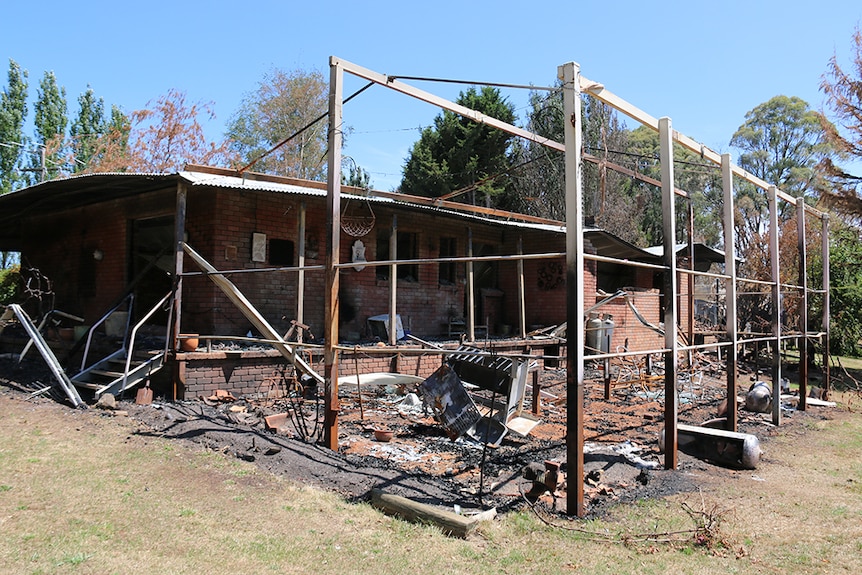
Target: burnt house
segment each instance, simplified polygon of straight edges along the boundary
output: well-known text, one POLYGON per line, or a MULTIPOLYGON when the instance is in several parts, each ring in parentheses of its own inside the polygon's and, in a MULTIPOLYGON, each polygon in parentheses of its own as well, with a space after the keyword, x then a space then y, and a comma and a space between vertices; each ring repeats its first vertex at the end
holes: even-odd
MULTIPOLYGON (((149 315, 141 333, 165 336, 173 328, 202 337, 261 336, 247 317, 178 246, 185 243, 232 282, 259 314, 284 335, 298 322, 309 327, 299 335, 307 340, 324 335, 326 218, 326 184, 194 166, 186 171, 172 174, 95 174, 50 181, 0 197, 0 249, 21 252, 24 268, 36 269, 51 282, 51 307, 82 317, 85 325, 93 325, 132 293, 129 326, 149 315), (178 322, 162 299, 178 292, 178 322)), ((387 339, 387 321, 394 293, 398 335, 411 334, 424 339, 459 339, 472 323, 476 340, 520 335, 565 323, 565 228, 559 222, 515 220, 401 200, 398 195, 343 188, 339 304, 339 339, 346 344, 387 339)), ((653 271, 586 260, 583 276, 588 309, 597 303, 602 313, 614 316, 619 328, 612 345, 649 349, 657 335, 641 325, 641 319, 657 323, 660 305, 653 271), (604 301, 620 288, 655 296, 640 301, 637 321, 622 299, 604 301)), ((588 253, 656 263, 660 257, 593 228, 583 235, 588 253)), ((205 352, 168 354, 184 368, 229 357, 209 346, 205 352)), ((173 380, 180 379, 180 392, 205 390, 187 372, 174 370, 173 380)), ((408 365, 417 375, 435 367, 432 361, 428 366, 408 365)), ((362 369, 388 371, 393 366, 370 363, 362 369)), ((245 379, 259 381, 266 367, 245 379)), ((171 350, 176 342, 174 332, 167 345, 171 350)))

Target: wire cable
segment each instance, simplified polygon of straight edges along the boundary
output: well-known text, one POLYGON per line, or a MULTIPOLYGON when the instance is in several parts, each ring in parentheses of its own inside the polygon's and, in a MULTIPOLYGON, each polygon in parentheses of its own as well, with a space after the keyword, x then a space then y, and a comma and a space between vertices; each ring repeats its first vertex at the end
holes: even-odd
MULTIPOLYGON (((238 170, 238 173, 242 174, 253 166, 259 161, 277 150, 290 141, 303 133, 328 116, 329 112, 327 111, 317 117, 309 123, 278 143, 243 167, 238 170)), ((375 82, 368 82, 365 86, 361 88, 342 101, 342 104, 345 104, 372 86, 375 82)))

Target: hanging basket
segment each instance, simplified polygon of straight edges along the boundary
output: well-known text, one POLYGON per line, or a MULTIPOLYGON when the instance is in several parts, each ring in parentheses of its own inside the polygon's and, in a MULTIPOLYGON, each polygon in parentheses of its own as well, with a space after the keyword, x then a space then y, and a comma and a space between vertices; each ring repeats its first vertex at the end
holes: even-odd
POLYGON ((350 236, 358 238, 367 235, 373 228, 376 221, 376 218, 367 199, 366 202, 367 213, 363 214, 349 212, 350 200, 346 203, 340 218, 341 222, 341 229, 350 236))

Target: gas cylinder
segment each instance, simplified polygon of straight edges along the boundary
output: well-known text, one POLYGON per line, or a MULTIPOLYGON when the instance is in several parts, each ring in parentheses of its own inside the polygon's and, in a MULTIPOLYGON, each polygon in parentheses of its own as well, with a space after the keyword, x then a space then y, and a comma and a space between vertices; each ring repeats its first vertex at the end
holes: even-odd
POLYGON ((586 342, 585 354, 593 354, 600 351, 599 339, 602 326, 602 320, 599 319, 599 314, 596 312, 590 312, 586 327, 586 334, 585 338, 586 342))
POLYGON ((600 348, 603 354, 611 351, 611 343, 615 325, 611 314, 605 314, 602 321, 600 348))

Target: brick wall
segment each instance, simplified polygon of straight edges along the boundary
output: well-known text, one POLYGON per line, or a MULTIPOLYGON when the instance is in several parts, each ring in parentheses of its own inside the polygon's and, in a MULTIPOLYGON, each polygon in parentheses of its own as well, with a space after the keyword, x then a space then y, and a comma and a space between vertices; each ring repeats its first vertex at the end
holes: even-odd
POLYGON ((34 232, 25 234, 22 249, 24 268, 37 268, 50 280, 54 295, 43 300, 46 312, 53 307, 85 318, 85 323, 91 324, 105 313, 110 305, 119 298, 127 287, 129 267, 127 245, 130 239, 129 224, 131 220, 172 215, 175 210, 175 188, 163 191, 71 210, 60 215, 44 216, 37 214, 28 218, 24 227, 34 232), (93 254, 97 249, 102 253, 102 260, 96 260, 93 254))
MULTIPOLYGON (((281 396, 285 390, 282 373, 289 375, 293 373, 283 356, 273 350, 262 351, 194 353, 177 354, 172 364, 177 399, 189 399, 202 396, 209 397, 217 390, 230 391, 234 396, 257 398, 262 397, 281 396)), ((399 373, 426 378, 439 368, 443 360, 439 354, 429 353, 417 353, 415 348, 409 350, 388 348, 382 353, 371 352, 360 347, 356 352, 342 352, 339 357, 338 370, 340 377, 354 376, 358 370, 360 374, 371 373, 399 373)), ((565 345, 538 343, 534 344, 513 343, 508 346, 497 342, 494 349, 500 353, 516 353, 536 356, 565 354, 565 345)), ((322 376, 324 368, 322 355, 316 354, 303 358, 322 376)), ((544 367, 543 359, 537 359, 538 368, 544 367)))
MULTIPOLYGON (((175 188, 75 210, 59 217, 31 217, 32 228, 41 231, 26 238, 25 256, 30 264, 43 269, 53 281, 58 308, 95 320, 127 286, 129 224, 133 219, 169 215, 175 210, 175 188), (99 248, 105 256, 99 263, 92 259, 93 250, 99 248)), ((325 197, 217 189, 195 186, 188 188, 187 242, 217 269, 246 271, 273 267, 269 242, 274 239, 294 242, 293 266, 298 262, 298 225, 301 202, 306 204, 306 265, 323 265, 326 244, 325 197), (252 262, 252 236, 255 232, 267 236, 266 261, 252 262)), ((466 256, 468 239, 471 234, 475 254, 516 254, 519 238, 525 253, 557 253, 565 250, 565 234, 526 228, 515 229, 421 209, 397 208, 398 232, 414 234, 416 258, 435 258, 440 256, 441 238, 453 238, 455 255, 466 256)), ((452 284, 439 281, 440 263, 419 264, 416 279, 397 279, 397 310, 411 334, 431 338, 445 334, 450 316, 465 316, 466 263, 455 264, 452 284)), ((253 326, 207 276, 184 277, 182 332, 244 336, 253 326)), ((362 269, 346 268, 341 271, 340 335, 343 342, 370 337, 367 317, 388 313, 390 278, 380 278, 373 266, 362 269)), ((490 320, 491 334, 518 329, 518 266, 516 261, 502 261, 476 266, 476 324, 490 320)), ((557 325, 565 321, 565 260, 561 258, 524 261, 526 329, 557 325)), ((232 273, 227 276, 276 330, 284 334, 297 314, 297 272, 232 273)), ((324 331, 324 271, 311 269, 305 273, 304 320, 319 339, 324 331)), ((375 228, 362 239, 368 261, 378 260, 378 237, 387 238, 396 209, 374 203, 375 228)), ((614 346, 625 344, 652 346, 653 333, 635 334, 630 313, 621 306, 615 314, 626 329, 615 335, 614 346)), ((587 259, 582 280, 588 305, 596 286, 595 263, 587 259)), ((354 238, 342 232, 341 262, 351 261, 354 238)), ((200 271, 186 256, 184 271, 200 271)), ((596 251, 587 243, 587 253, 596 251)))
MULTIPOLYGON (((252 233, 266 234, 267 239, 291 240, 298 251, 298 219, 300 198, 286 194, 236 192, 232 190, 211 190, 195 187, 190 190, 188 206, 188 242, 219 270, 247 270, 272 267, 269 261, 251 262, 252 233)), ((455 282, 440 282, 440 263, 418 264, 418 277, 397 279, 397 310, 407 330, 420 337, 436 337, 446 333, 450 317, 465 316, 466 263, 455 264, 455 282)), ((397 210, 397 227, 399 234, 411 234, 415 241, 415 258, 439 258, 442 238, 454 238, 456 256, 465 256, 471 230, 474 254, 501 255, 515 253, 515 237, 511 230, 477 221, 471 222, 434 212, 401 208, 397 210)), ((355 341, 370 337, 368 318, 389 313, 390 278, 381 278, 373 265, 363 269, 343 268, 340 277, 340 340, 355 341)), ((184 279, 183 304, 183 332, 244 335, 251 327, 248 321, 206 277, 193 277, 184 279)), ((297 316, 297 274, 293 272, 239 273, 228 276, 271 325, 284 333, 289 327, 289 321, 297 316)), ((474 265, 477 289, 476 322, 479 326, 490 316, 492 334, 500 334, 504 325, 517 326, 516 262, 501 262, 489 265, 474 265)), ((528 326, 556 325, 565 320, 565 283, 539 287, 538 275, 564 269, 564 260, 549 262, 525 262, 525 279, 528 326)), ((325 198, 306 197, 306 265, 324 264, 325 236, 325 198)), ((324 332, 324 271, 308 271, 305 278, 304 320, 319 338, 324 332)), ((379 260, 378 245, 386 245, 395 212, 391 207, 374 205, 375 227, 362 239, 367 261, 379 260)), ((564 235, 526 229, 523 248, 526 253, 557 252, 564 250, 564 235)), ((352 260, 352 245, 357 239, 342 232, 341 262, 352 260)), ((587 273, 586 290, 595 285, 594 277, 587 273)), ((194 270, 193 264, 186 263, 185 270, 194 270)))

